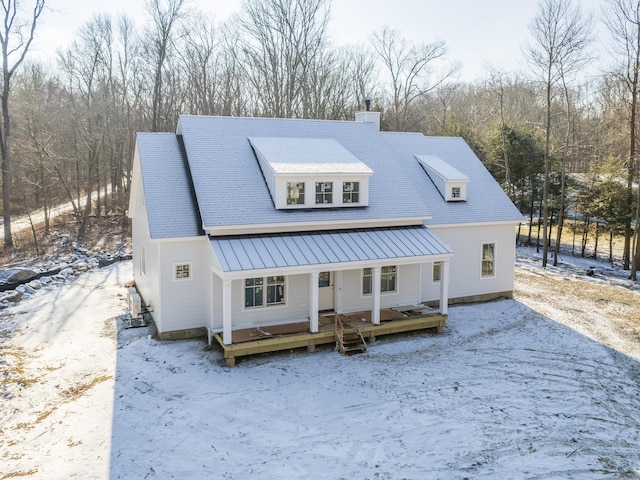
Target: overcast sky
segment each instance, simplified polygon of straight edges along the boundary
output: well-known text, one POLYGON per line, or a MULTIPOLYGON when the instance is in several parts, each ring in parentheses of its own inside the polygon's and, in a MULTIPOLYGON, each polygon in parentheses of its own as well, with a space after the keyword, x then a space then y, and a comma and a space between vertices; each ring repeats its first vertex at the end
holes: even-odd
MULTIPOLYGON (((521 49, 530 39, 528 24, 537 12, 537 0, 332 0, 330 30, 333 41, 337 44, 345 44, 368 41, 370 34, 385 25, 401 31, 405 37, 417 43, 444 40, 448 48, 448 59, 462 62, 461 79, 471 81, 483 76, 489 65, 509 72, 524 71, 527 66, 521 49)), ((56 46, 65 46, 94 13, 106 13, 114 15, 126 13, 141 25, 145 22, 144 0, 110 0, 106 2, 90 0, 47 0, 47 5, 55 10, 47 12, 37 32, 38 38, 35 48, 43 54, 53 55, 56 46)), ((218 20, 223 20, 240 8, 241 0, 190 0, 191 4, 211 14, 218 20)), ((602 0, 577 0, 582 7, 599 17, 602 0)), ((24 0, 25 6, 34 0, 24 0)))

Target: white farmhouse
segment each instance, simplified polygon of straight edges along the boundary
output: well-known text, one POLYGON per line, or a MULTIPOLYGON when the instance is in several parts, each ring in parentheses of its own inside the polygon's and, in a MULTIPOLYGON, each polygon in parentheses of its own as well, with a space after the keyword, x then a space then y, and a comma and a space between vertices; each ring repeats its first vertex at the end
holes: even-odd
POLYGON ((252 118, 180 116, 176 133, 138 133, 129 210, 133 231, 133 256, 135 285, 154 320, 160 339, 204 336, 223 347, 229 366, 237 356, 306 346, 311 352, 318 344, 338 341, 348 351, 347 334, 355 332, 361 341, 355 348, 365 349, 367 337, 445 325, 448 304, 512 296, 514 276, 515 228, 522 216, 462 138, 428 137, 418 133, 388 133, 379 131, 379 113, 370 111, 357 113, 356 122, 252 118))

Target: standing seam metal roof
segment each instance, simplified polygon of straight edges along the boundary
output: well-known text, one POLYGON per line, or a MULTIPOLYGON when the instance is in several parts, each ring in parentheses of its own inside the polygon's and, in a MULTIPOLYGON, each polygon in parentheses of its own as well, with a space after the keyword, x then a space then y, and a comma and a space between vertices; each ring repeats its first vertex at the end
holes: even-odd
POLYGON ((324 232, 316 233, 277 234, 254 236, 220 237, 211 237, 210 242, 219 264, 223 272, 231 272, 302 266, 314 266, 362 261, 385 260, 451 254, 451 250, 436 236, 424 227, 396 227, 398 228, 324 232))

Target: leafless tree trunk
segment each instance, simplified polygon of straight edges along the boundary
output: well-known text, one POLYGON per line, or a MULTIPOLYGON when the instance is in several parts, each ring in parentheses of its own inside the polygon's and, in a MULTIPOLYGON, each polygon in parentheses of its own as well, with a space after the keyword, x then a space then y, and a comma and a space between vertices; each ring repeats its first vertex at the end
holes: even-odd
POLYGON ((147 0, 146 5, 147 12, 151 15, 152 25, 149 29, 147 35, 148 44, 147 49, 153 63, 153 71, 152 118, 151 131, 158 132, 167 123, 161 123, 165 64, 167 57, 170 53, 173 40, 174 29, 177 23, 184 15, 184 6, 189 0, 167 0, 166 6, 162 4, 162 0, 147 0))
POLYGON ((505 170, 505 187, 507 195, 513 200, 515 200, 515 194, 511 179, 509 154, 506 145, 505 131, 506 127, 505 114, 505 87, 504 83, 505 77, 504 73, 493 71, 487 86, 489 90, 497 95, 499 103, 499 117, 500 139, 503 155, 505 170))
MULTIPOLYGON (((618 75, 624 79, 629 99, 628 135, 629 143, 627 185, 627 194, 629 205, 633 204, 633 184, 637 163, 637 145, 636 147, 638 97, 640 85, 640 0, 607 0, 605 15, 605 21, 612 39, 616 56, 620 59, 620 67, 618 75)), ((624 260, 624 268, 628 270, 631 263, 631 278, 636 281, 638 265, 640 261, 640 250, 637 246, 631 262, 631 242, 632 232, 630 219, 625 227, 624 260)), ((640 221, 640 195, 639 197, 635 218, 635 234, 637 237, 640 221)))
POLYGON ((554 89, 564 72, 575 70, 582 60, 581 56, 590 38, 592 27, 591 22, 585 17, 580 9, 574 5, 572 0, 540 0, 537 14, 529 27, 535 43, 527 49, 527 53, 532 64, 538 71, 545 86, 545 113, 544 128, 545 132, 544 153, 543 212, 543 247, 542 266, 546 267, 547 263, 549 244, 548 240, 549 220, 549 195, 552 148, 551 141, 552 119, 552 105, 554 98, 554 89))
POLYGON ((11 226, 11 118, 9 104, 9 98, 12 78, 18 67, 22 64, 34 38, 36 27, 45 5, 45 0, 35 0, 30 16, 23 19, 20 14, 18 0, 1 0, 3 25, 0 29, 0 47, 2 51, 2 71, 3 77, 1 98, 2 112, 2 128, 0 132, 0 149, 2 160, 3 213, 4 229, 4 244, 7 249, 13 247, 11 226))
POLYGON ((320 79, 313 74, 323 67, 330 67, 331 63, 323 66, 322 61, 333 61, 327 57, 327 26, 329 15, 329 6, 327 0, 246 0, 239 15, 234 20, 244 40, 243 48, 244 62, 239 63, 244 67, 244 75, 252 87, 252 91, 262 115, 283 118, 291 118, 298 117, 309 118, 311 110, 311 99, 312 89, 319 90, 319 86, 312 83, 320 79))

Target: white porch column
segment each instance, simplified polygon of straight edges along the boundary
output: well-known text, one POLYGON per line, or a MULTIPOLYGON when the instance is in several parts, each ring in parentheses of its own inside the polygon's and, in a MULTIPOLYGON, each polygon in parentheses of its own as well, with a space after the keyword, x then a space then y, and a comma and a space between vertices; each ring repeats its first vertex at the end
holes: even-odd
POLYGON ((210 275, 210 283, 209 306, 209 315, 207 332, 208 344, 211 345, 212 343, 212 331, 214 327, 214 322, 215 300, 215 290, 214 286, 215 278, 215 274, 212 268, 210 275))
POLYGON ((232 280, 223 280, 222 310, 223 314, 223 341, 225 345, 232 345, 232 280))
POLYGON ((311 333, 317 333, 319 327, 318 323, 319 295, 319 272, 314 272, 309 274, 309 307, 310 329, 311 333))
POLYGON ((380 324, 380 311, 381 277, 381 267, 374 267, 373 270, 372 286, 373 292, 372 322, 373 324, 378 325, 380 324))
POLYGON ((343 286, 343 271, 334 271, 334 309, 336 313, 340 314, 344 313, 343 300, 342 290, 343 286))
POLYGON ((448 297, 449 275, 449 261, 448 260, 441 262, 440 290, 439 308, 442 315, 446 315, 448 311, 448 297))

